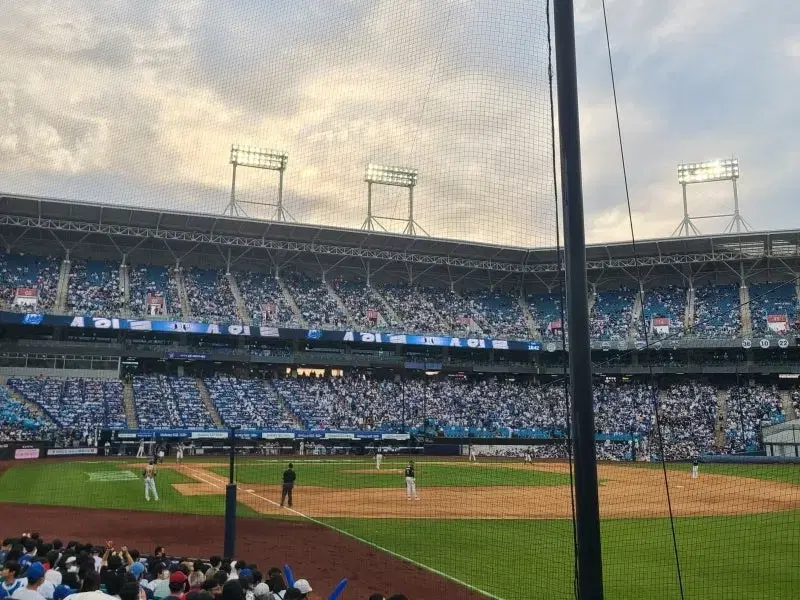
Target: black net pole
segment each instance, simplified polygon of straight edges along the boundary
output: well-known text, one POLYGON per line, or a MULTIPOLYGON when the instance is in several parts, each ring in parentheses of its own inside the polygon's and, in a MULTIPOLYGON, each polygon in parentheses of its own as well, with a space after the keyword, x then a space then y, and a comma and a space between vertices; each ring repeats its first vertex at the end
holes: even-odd
POLYGON ((579 132, 579 121, 573 0, 554 0, 553 21, 554 25, 557 74, 558 120, 561 162, 562 205, 564 217, 569 339, 569 365, 574 453, 577 555, 577 587, 579 600, 600 600, 603 594, 597 468, 594 438, 594 425, 586 268, 586 258, 579 132))
POLYGON ((224 528, 224 544, 223 555, 227 557, 232 557, 235 555, 236 533, 237 487, 235 481, 235 461, 236 439, 236 427, 229 428, 229 442, 230 446, 229 463, 229 482, 226 486, 225 519, 224 528))

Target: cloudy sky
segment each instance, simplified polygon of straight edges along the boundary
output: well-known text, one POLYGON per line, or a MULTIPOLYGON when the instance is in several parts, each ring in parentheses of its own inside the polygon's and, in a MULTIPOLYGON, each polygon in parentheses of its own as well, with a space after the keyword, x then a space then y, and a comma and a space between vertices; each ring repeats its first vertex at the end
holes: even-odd
MULTIPOLYGON (((137 1, 33 0, 0 4, 0 191, 215 213, 224 210, 230 193, 229 145, 235 141, 289 152, 285 204, 297 220, 358 227, 365 218, 366 192, 363 175, 366 162, 415 166, 422 173, 415 194, 416 218, 430 234, 521 245, 550 245, 555 239, 546 66, 547 60, 544 2, 516 0, 233 0, 137 1)), ((786 0, 608 0, 608 8, 637 236, 668 236, 680 220, 681 197, 674 173, 677 162, 737 155, 741 160, 740 196, 744 215, 756 229, 800 227, 794 192, 800 185, 800 120, 795 106, 800 93, 800 4, 786 0)), ((599 0, 576 0, 587 231, 590 241, 625 240, 629 236, 599 0)), ((239 198, 274 200, 276 173, 246 169, 238 177, 239 198)), ((690 202, 697 215, 723 211, 731 190, 725 183, 691 188, 690 202)), ((402 188, 376 188, 374 211, 391 217, 404 217, 407 203, 402 188)), ((704 232, 719 231, 725 224, 703 222, 704 232)))

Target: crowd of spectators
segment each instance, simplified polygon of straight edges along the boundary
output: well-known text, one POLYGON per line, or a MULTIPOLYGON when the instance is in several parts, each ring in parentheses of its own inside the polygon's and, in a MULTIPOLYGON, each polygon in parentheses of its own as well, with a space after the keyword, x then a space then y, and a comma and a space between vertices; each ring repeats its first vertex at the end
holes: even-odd
POLYGON ((394 283, 383 286, 381 290, 386 301, 391 305, 401 321, 405 331, 426 334, 446 334, 448 330, 444 316, 437 310, 437 306, 447 305, 449 292, 442 289, 417 286, 405 283, 394 283))
POLYGON ((590 332, 592 337, 603 340, 616 341, 627 339, 631 323, 635 293, 628 289, 623 288, 613 291, 601 291, 597 293, 590 321, 590 332))
POLYGON ((709 338, 732 338, 737 336, 741 330, 740 296, 738 287, 734 285, 710 285, 695 288, 695 310, 692 333, 697 336, 709 338))
POLYGON ((743 451, 757 446, 757 433, 762 422, 774 423, 784 418, 782 403, 779 391, 773 386, 754 384, 738 386, 731 388, 727 401, 727 416, 725 432, 726 447, 732 451, 743 451))
POLYGON ((594 386, 595 429, 600 433, 613 434, 635 434, 645 436, 651 432, 652 424, 653 406, 659 390, 653 390, 648 384, 640 383, 619 384, 615 383, 599 383, 594 386))
POLYGON ((137 376, 133 378, 133 388, 136 418, 140 428, 204 428, 213 427, 213 420, 202 400, 195 380, 191 377, 169 376, 157 375, 159 376, 137 376))
POLYGON ((267 382, 259 379, 239 379, 232 377, 210 377, 204 379, 204 383, 209 393, 213 404, 224 424, 229 427, 254 428, 277 428, 288 427, 291 423, 285 412, 277 401, 274 390, 269 387, 267 382))
POLYGON ((169 316, 173 310, 170 291, 170 274, 168 268, 152 265, 135 265, 128 268, 130 311, 133 316, 147 317, 151 316, 148 300, 149 296, 160 297, 163 301, 160 316, 169 316))
MULTIPOLYGON (((4 539, 0 556, 3 578, 0 588, 0 597, 15 600, 64 600, 68 598, 102 600, 299 600, 310 598, 311 593, 317 594, 309 581, 303 578, 291 579, 294 575, 277 567, 262 570, 258 565, 248 561, 213 556, 206 560, 169 555, 164 547, 156 546, 151 555, 108 541, 101 545, 71 541, 65 544, 59 538, 46 543, 38 533, 26 533, 19 537, 4 539)), ((395 595, 388 600, 405 600, 405 596, 395 595)))
POLYGON ((321 277, 313 278, 302 273, 294 271, 282 272, 283 279, 290 291, 303 319, 307 324, 309 328, 319 329, 323 328, 330 329, 340 329, 348 327, 347 315, 343 312, 336 301, 331 295, 321 277))
POLYGON ((355 326, 360 327, 366 326, 371 329, 382 327, 395 328, 400 328, 401 324, 394 320, 393 316, 382 309, 382 305, 373 288, 367 285, 366 281, 354 279, 345 279, 337 278, 332 282, 332 286, 344 305, 355 326))
MULTIPOLYGON (((406 431, 456 437, 560 437, 566 433, 568 405, 564 385, 498 377, 475 378, 455 377, 380 377, 362 372, 353 372, 340 376, 316 377, 297 376, 266 379, 219 376, 204 379, 211 402, 226 426, 274 429, 294 428, 298 422, 308 430, 406 431)), ((594 382, 595 427, 598 434, 614 436, 614 441, 603 445, 604 456, 618 452, 621 459, 631 448, 618 445, 619 436, 632 436, 649 443, 649 452, 657 457, 661 451, 655 428, 660 424, 666 459, 687 459, 718 450, 737 452, 753 447, 762 422, 781 422, 785 417, 778 388, 756 383, 726 389, 696 380, 683 380, 652 389, 648 383, 607 379, 594 382), (724 439, 724 448, 717 448, 717 430, 724 439), (718 411, 719 402, 725 402, 725 412, 718 411)), ((7 385, 40 407, 61 431, 74 430, 83 441, 100 427, 125 427, 121 382, 108 380, 37 378, 12 378, 7 385)), ((172 376, 139 376, 132 378, 137 422, 141 428, 209 428, 215 425, 194 378, 172 376)), ((38 419, 0 387, 0 436, 9 439, 33 439, 47 431, 48 419, 38 419)), ((800 392, 792 392, 794 406, 800 411, 800 392)))
POLYGON ((235 275, 239 291, 248 313, 256 325, 285 326, 297 326, 298 322, 286 302, 282 291, 274 275, 264 273, 248 271, 249 272, 237 272, 235 275))
POLYGON ((516 298, 512 295, 501 292, 484 289, 461 293, 470 303, 473 311, 479 315, 479 319, 486 333, 492 337, 516 339, 529 339, 531 335, 521 308, 516 298))
POLYGON ((67 301, 68 310, 74 314, 110 316, 119 315, 123 304, 123 296, 119 278, 120 264, 95 260, 72 260, 70 267, 67 301))
MULTIPOLYGON (((713 451, 716 443, 715 436, 717 417, 717 389, 710 385, 693 381, 688 381, 669 385, 660 395, 658 416, 661 423, 661 433, 664 444, 664 457, 670 460, 692 458, 713 451)), ((656 455, 660 453, 654 439, 651 444, 651 452, 656 455)))
POLYGON ((64 379, 52 378, 10 378, 8 382, 8 386, 41 408, 45 414, 61 428, 73 428, 78 430, 91 429, 98 427, 125 427, 124 411, 122 407, 122 384, 118 380, 71 378, 64 379))
POLYGON ((190 268, 183 271, 183 281, 189 305, 189 312, 194 318, 206 321, 221 323, 240 322, 235 301, 227 277, 223 272, 209 269, 195 268, 190 268))
POLYGON ((752 330, 757 335, 768 335, 777 333, 769 328, 768 317, 772 315, 781 318, 785 318, 785 329, 778 333, 788 333, 797 331, 797 309, 798 299, 794 282, 780 284, 769 283, 765 284, 750 284, 749 293, 752 330))
MULTIPOLYGON (((644 294, 643 307, 643 314, 645 323, 648 328, 648 336, 659 338, 669 337, 673 338, 683 336, 685 329, 684 319, 686 310, 686 303, 687 289, 674 286, 663 286, 646 290, 644 294), (669 324, 666 332, 662 332, 652 327, 653 319, 664 318, 669 319, 669 324)), ((636 330, 640 339, 644 338, 641 320, 637 320, 636 330)))
POLYGON ((534 320, 537 325, 540 336, 544 338, 550 338, 560 336, 560 328, 551 326, 556 323, 560 326, 562 318, 561 301, 559 295, 547 293, 549 294, 534 294, 529 296, 527 300, 529 309, 534 320))
POLYGON ((52 422, 33 413, 27 405, 13 398, 7 388, 0 386, 0 442, 17 441, 28 441, 40 439, 49 431, 53 430, 52 422))
POLYGON ((38 295, 37 311, 52 308, 55 302, 60 270, 60 263, 57 259, 26 255, 0 253, 0 306, 12 310, 17 288, 35 288, 38 295))

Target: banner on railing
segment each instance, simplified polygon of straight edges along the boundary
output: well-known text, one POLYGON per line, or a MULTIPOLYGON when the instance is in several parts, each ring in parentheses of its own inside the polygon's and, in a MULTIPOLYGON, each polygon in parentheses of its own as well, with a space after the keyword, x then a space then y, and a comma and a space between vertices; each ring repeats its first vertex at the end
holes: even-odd
POLYGON ((38 288, 22 287, 16 288, 13 305, 19 307, 26 307, 35 309, 38 304, 38 288))
POLYGON ((541 351, 541 342, 531 341, 425 335, 401 333, 294 329, 236 324, 181 322, 162 320, 142 320, 81 316, 75 317, 34 313, 18 313, 0 312, 0 323, 39 326, 69 327, 83 329, 125 330, 168 333, 184 333, 211 336, 236 336, 292 340, 315 340, 335 342, 355 342, 367 344, 383 344, 526 351, 541 351))
POLYGON ((785 332, 788 328, 788 319, 787 315, 783 314, 771 314, 767 316, 767 325, 770 330, 776 333, 781 333, 785 332))

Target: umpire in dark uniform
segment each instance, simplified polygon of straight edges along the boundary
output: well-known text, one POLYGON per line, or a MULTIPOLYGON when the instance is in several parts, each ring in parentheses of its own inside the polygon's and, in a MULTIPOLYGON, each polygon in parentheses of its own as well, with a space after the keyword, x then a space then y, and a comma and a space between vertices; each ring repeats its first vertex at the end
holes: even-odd
POLYGON ((282 493, 280 505, 282 507, 284 506, 284 502, 288 499, 288 507, 291 508, 293 504, 292 499, 292 493, 296 478, 296 474, 293 468, 293 464, 289 462, 288 468, 283 472, 282 479, 283 482, 282 487, 282 493))

